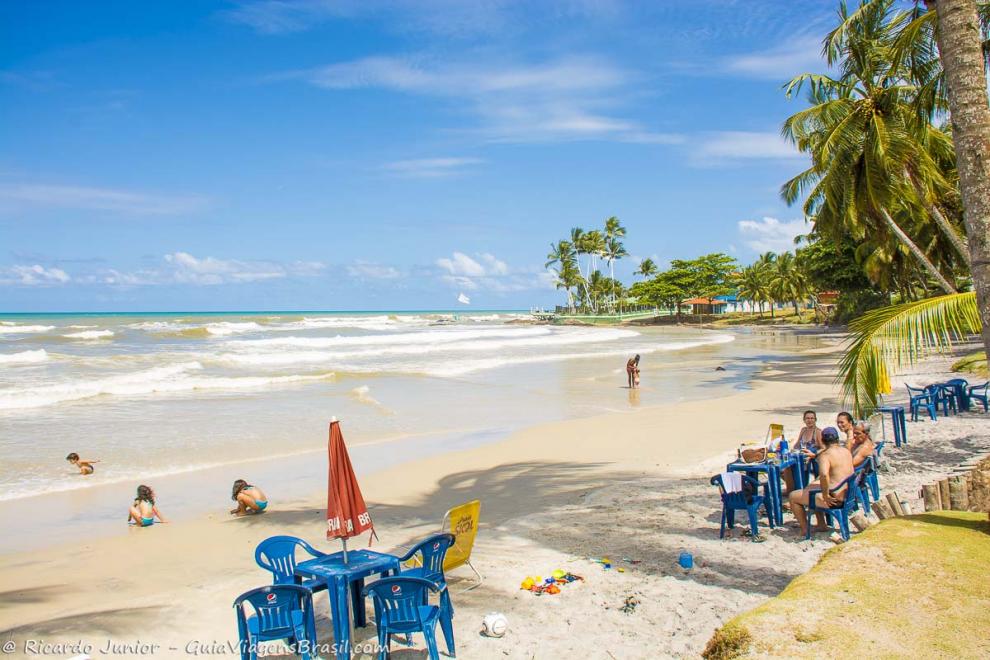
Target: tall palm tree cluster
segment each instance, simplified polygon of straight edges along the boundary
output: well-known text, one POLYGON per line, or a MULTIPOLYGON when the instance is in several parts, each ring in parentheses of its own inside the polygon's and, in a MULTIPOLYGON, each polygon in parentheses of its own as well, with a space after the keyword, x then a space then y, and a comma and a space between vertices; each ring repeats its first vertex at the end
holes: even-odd
POLYGON ((586 231, 579 227, 572 228, 569 238, 552 243, 545 267, 553 274, 556 288, 566 291, 569 308, 597 312, 602 309, 616 310, 625 293, 623 285, 615 279, 614 270, 615 262, 628 255, 622 241, 627 232, 617 217, 606 218, 603 229, 586 231), (598 269, 601 263, 607 264, 609 275, 605 275, 598 269), (582 265, 582 257, 587 258, 582 265))
POLYGON ((765 252, 752 264, 742 269, 735 277, 736 294, 739 299, 748 301, 763 315, 764 305, 768 305, 772 318, 774 314, 774 306, 778 303, 792 304, 796 314, 800 313, 798 307, 814 293, 802 266, 799 250, 797 253, 785 252, 779 254, 772 252, 765 252))
POLYGON ((990 120, 985 73, 990 3, 967 0, 920 0, 912 6, 897 0, 861 0, 851 8, 844 0, 838 6, 838 24, 823 40, 823 55, 831 75, 806 73, 795 78, 785 87, 788 97, 806 89, 810 106, 787 119, 781 132, 812 160, 810 166, 782 186, 782 195, 789 204, 802 201, 806 217, 813 223, 812 239, 836 241, 852 239, 857 245, 856 258, 871 281, 882 290, 899 292, 899 305, 870 312, 852 324, 855 340, 841 365, 845 392, 860 413, 871 408, 889 387, 888 366, 912 361, 930 349, 942 349, 955 337, 984 331, 984 341, 990 346, 990 332, 983 327, 990 316, 990 201, 990 120))

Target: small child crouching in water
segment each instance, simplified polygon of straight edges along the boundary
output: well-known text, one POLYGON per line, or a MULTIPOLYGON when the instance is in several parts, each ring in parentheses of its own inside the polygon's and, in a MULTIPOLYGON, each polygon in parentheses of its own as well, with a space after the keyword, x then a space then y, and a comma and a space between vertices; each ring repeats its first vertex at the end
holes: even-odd
POLYGON ((244 479, 239 479, 234 482, 233 486, 231 499, 239 505, 229 512, 233 515, 241 516, 254 513, 262 513, 267 507, 268 503, 266 495, 259 487, 248 484, 244 479))
POLYGON ((98 460, 86 459, 81 459, 77 453, 73 452, 67 455, 66 460, 78 468, 81 474, 86 475, 91 475, 94 471, 93 464, 99 462, 98 460))
POLYGON ((167 523, 155 504, 155 495, 151 488, 145 485, 141 485, 137 488, 137 492, 134 504, 129 508, 128 522, 132 522, 139 527, 148 527, 153 525, 157 516, 160 523, 167 523))

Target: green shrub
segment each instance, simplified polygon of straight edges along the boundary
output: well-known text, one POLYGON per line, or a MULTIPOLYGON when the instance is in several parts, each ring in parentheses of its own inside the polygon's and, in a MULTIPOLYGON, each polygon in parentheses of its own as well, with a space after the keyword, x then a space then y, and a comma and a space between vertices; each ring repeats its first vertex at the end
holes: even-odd
POLYGON ((730 623, 716 630, 702 653, 702 657, 706 660, 729 660, 739 657, 747 651, 752 641, 751 635, 747 629, 737 624, 730 623))

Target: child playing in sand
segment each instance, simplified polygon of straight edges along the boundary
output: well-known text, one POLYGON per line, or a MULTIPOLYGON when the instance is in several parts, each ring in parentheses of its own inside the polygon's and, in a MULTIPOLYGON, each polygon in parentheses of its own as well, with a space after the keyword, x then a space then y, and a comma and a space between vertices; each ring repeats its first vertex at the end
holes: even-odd
POLYGON ((139 527, 148 527, 154 525, 156 516, 161 523, 169 522, 163 518, 155 503, 155 495, 152 489, 145 485, 141 485, 137 488, 137 492, 134 504, 129 508, 128 522, 132 522, 139 527))
POLYGON ((91 475, 94 471, 93 464, 99 462, 98 460, 86 459, 81 459, 77 453, 74 452, 67 455, 66 460, 78 468, 81 474, 86 475, 91 475))
POLYGON ((259 487, 248 484, 244 479, 239 479, 234 482, 231 497, 233 501, 237 502, 238 506, 230 511, 231 514, 238 516, 256 513, 261 513, 267 508, 268 502, 266 495, 259 487))

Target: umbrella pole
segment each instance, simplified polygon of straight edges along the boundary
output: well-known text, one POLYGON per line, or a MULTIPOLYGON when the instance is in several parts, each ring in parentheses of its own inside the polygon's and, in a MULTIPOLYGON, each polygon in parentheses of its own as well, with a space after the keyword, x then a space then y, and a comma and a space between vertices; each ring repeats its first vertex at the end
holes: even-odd
POLYGON ((345 565, 348 564, 347 551, 347 539, 343 537, 342 541, 343 549, 343 562, 345 565))

